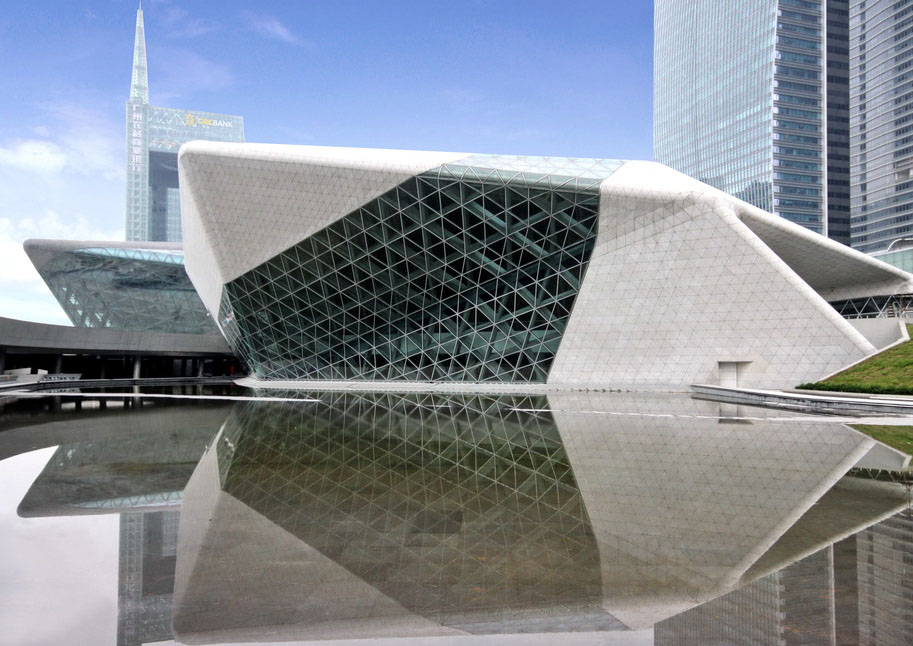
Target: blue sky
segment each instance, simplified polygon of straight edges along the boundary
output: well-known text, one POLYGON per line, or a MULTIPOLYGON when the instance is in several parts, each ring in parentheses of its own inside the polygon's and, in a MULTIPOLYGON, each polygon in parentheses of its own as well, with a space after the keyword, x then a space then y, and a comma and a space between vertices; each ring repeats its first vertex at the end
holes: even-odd
MULTIPOLYGON (((260 142, 642 159, 652 158, 652 3, 616 1, 466 0, 462 1, 346 0, 263 2, 146 0, 144 9, 151 104, 161 106, 244 115, 246 140, 260 142)), ((67 324, 67 320, 20 249, 25 238, 122 239, 124 212, 124 106, 129 88, 136 3, 110 0, 79 3, 38 0, 0 9, 0 229, 0 316, 67 324)))

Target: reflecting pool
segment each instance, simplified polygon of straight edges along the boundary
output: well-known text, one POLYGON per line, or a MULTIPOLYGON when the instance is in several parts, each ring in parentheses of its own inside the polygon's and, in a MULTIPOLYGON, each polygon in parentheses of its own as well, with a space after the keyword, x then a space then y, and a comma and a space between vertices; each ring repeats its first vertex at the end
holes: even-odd
POLYGON ((0 536, 2 644, 305 643, 329 640, 392 644, 908 644, 913 633, 913 524, 909 487, 896 481, 906 458, 837 420, 694 400, 685 396, 605 393, 551 393, 544 395, 397 394, 357 392, 253 393, 235 390, 217 392, 73 393, 6 401, 0 414, 0 536))

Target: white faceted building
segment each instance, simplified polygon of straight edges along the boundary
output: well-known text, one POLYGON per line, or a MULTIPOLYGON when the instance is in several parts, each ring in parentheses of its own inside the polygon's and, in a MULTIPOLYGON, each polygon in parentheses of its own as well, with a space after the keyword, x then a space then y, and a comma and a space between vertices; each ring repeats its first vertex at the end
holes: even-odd
POLYGON ((842 318, 832 304, 852 299, 913 292, 913 275, 854 251, 654 162, 204 142, 193 142, 181 148, 179 167, 187 273, 231 346, 264 385, 287 381, 500 384, 533 384, 573 388, 682 389, 693 383, 721 383, 752 387, 787 387, 818 379, 868 355, 900 334, 898 325, 860 325, 842 318))

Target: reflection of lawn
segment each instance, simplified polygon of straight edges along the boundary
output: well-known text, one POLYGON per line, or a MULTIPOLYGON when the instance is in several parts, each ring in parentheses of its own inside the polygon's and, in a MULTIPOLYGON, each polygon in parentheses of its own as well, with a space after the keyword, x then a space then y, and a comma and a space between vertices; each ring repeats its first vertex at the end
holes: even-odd
POLYGON ((874 439, 903 452, 907 454, 913 455, 913 426, 868 425, 866 424, 852 424, 851 427, 870 436, 874 439))
MULTIPOLYGON (((802 384, 799 388, 815 390, 887 394, 913 395, 913 340, 911 340, 889 349, 824 381, 806 384, 802 384)), ((907 325, 908 334, 913 339, 913 325, 907 325)))

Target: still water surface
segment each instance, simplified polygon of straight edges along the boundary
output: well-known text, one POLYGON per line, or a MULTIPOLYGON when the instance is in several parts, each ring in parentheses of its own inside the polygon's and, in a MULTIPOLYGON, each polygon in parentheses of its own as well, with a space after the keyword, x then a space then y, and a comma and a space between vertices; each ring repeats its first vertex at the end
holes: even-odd
POLYGON ((836 421, 698 401, 679 395, 568 394, 498 396, 353 393, 275 393, 259 398, 235 389, 189 398, 75 395, 7 400, 0 412, 0 644, 299 643, 326 640, 370 640, 387 644, 909 644, 913 633, 913 518, 908 487, 864 477, 858 469, 878 459, 874 441, 836 421))

